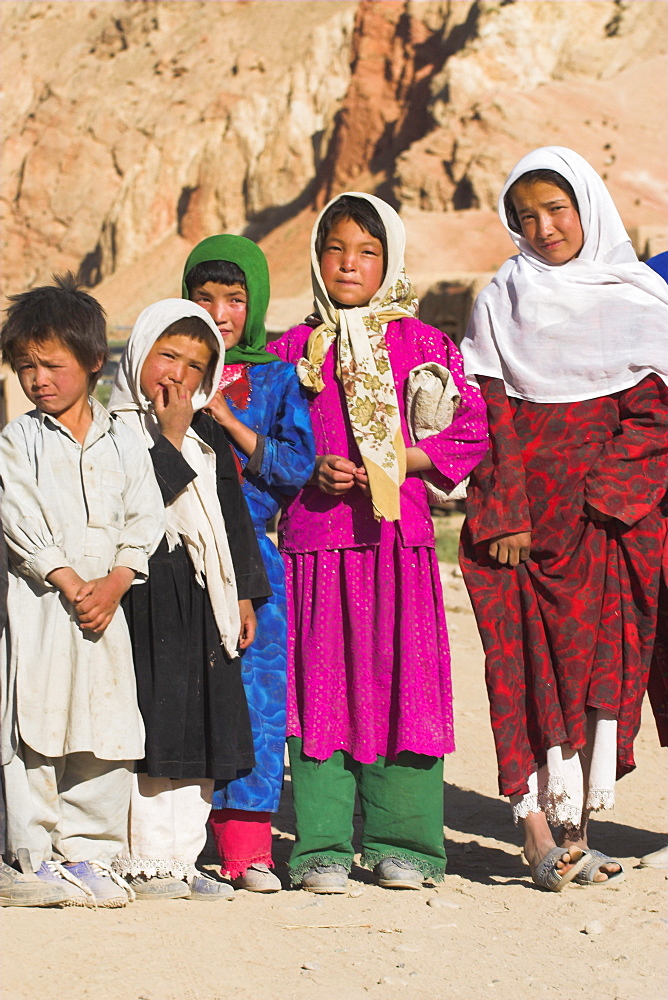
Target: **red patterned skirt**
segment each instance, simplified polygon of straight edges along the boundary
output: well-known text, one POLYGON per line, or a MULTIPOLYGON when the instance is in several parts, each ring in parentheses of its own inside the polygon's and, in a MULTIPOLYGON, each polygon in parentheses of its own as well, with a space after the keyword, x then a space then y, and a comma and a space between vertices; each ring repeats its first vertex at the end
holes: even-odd
MULTIPOLYGON (((500 793, 508 796, 528 793, 527 776, 545 763, 547 748, 565 743, 577 751, 585 746, 587 711, 605 708, 618 719, 617 767, 619 776, 634 768, 633 744, 640 722, 641 703, 647 684, 656 627, 663 519, 657 508, 630 527, 617 520, 604 523, 592 521, 584 513, 586 476, 601 450, 600 434, 609 416, 603 399, 581 404, 519 404, 515 400, 514 427, 522 449, 526 488, 521 494, 528 500, 532 530, 532 547, 530 560, 514 569, 499 565, 487 556, 488 540, 475 545, 465 524, 459 556, 486 654, 486 679, 498 761, 500 793), (581 418, 584 411, 592 416, 591 424, 581 418)), ((475 525, 476 505, 485 504, 485 486, 474 486, 471 515, 475 525)), ((487 479, 498 484, 493 470, 487 479)), ((503 507, 497 491, 494 502, 503 507)))

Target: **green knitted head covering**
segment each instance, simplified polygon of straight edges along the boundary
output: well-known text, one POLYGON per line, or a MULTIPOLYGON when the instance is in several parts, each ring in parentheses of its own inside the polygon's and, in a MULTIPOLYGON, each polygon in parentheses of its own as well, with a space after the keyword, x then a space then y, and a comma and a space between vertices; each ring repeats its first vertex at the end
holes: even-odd
POLYGON ((248 294, 247 315, 241 342, 225 353, 225 364, 243 363, 260 364, 278 360, 277 356, 265 350, 267 335, 264 321, 269 302, 270 288, 267 260, 262 250, 253 241, 241 236, 223 234, 210 237, 202 241, 191 251, 184 268, 182 286, 182 297, 189 298, 185 277, 197 264, 209 261, 227 261, 235 264, 244 272, 248 294))

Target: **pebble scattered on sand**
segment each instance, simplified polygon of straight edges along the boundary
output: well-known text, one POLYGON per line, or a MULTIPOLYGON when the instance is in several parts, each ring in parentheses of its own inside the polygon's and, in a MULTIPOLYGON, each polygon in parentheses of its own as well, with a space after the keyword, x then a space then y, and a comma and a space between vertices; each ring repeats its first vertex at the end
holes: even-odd
POLYGON ((321 967, 319 963, 315 962, 304 962, 301 967, 303 970, 310 971, 319 971, 321 967))
POLYGON ((594 920, 589 922, 584 926, 583 931, 585 934, 591 936, 603 934, 605 929, 602 923, 598 920, 594 920))
POLYGON ((309 908, 321 908, 325 905, 320 899, 316 899, 305 903, 301 903, 294 906, 290 906, 290 909, 297 910, 303 910, 309 908))

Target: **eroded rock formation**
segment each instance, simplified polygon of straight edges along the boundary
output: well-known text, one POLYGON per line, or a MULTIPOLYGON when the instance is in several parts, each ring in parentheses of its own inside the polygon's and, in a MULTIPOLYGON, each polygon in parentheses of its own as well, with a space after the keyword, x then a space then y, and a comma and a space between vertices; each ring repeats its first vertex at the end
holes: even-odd
POLYGON ((2 71, 6 90, 4 123, 8 134, 3 163, 3 251, 6 291, 13 291, 42 278, 56 267, 78 268, 91 286, 142 259, 166 237, 177 233, 190 242, 219 229, 241 231, 249 221, 302 197, 319 168, 321 148, 348 85, 351 37, 357 5, 344 2, 305 3, 109 2, 64 2, 8 2, 0 8, 5 47, 2 71))
POLYGON ((152 297, 178 293, 179 268, 190 246, 205 235, 227 229, 260 239, 269 256, 274 288, 273 326, 296 321, 309 302, 308 237, 315 208, 333 193, 351 186, 379 192, 401 207, 409 232, 409 267, 422 293, 444 280, 467 296, 476 275, 495 269, 512 249, 494 214, 499 187, 511 163, 533 146, 555 142, 576 148, 603 172, 641 251, 664 249, 667 195, 665 170, 667 5, 659 0, 475 0, 360 0, 209 2, 173 0, 2 2, 5 145, 2 172, 2 265, 4 294, 11 294, 66 268, 79 271, 107 306, 112 324, 127 325, 152 297))

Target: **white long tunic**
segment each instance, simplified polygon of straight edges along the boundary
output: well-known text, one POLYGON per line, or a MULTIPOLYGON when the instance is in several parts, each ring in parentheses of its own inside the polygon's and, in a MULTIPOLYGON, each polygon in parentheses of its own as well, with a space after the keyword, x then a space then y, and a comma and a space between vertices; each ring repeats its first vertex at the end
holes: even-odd
POLYGON ((131 430, 111 418, 100 404, 91 398, 93 421, 82 446, 58 420, 34 410, 10 423, 0 435, 0 474, 3 483, 2 521, 11 561, 8 600, 8 625, 0 652, 2 692, 2 764, 12 760, 19 738, 42 755, 56 757, 84 750, 109 761, 142 758, 145 729, 138 708, 131 646, 125 618, 120 607, 102 636, 80 631, 72 606, 45 579, 56 568, 70 566, 85 580, 102 577, 117 565, 133 569, 140 583, 148 574, 148 559, 164 534, 164 507, 147 449, 131 430))

